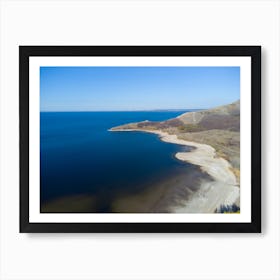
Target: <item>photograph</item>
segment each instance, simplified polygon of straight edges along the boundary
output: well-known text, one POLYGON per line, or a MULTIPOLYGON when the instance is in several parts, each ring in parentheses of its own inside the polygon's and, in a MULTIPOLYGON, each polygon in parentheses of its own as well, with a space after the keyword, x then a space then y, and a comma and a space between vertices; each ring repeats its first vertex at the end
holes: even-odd
POLYGON ((240 67, 40 67, 40 208, 42 213, 81 213, 233 213, 240 213, 240 136, 240 67))
POLYGON ((260 105, 260 62, 261 48, 257 46, 20 46, 20 187, 20 232, 260 232, 260 105))

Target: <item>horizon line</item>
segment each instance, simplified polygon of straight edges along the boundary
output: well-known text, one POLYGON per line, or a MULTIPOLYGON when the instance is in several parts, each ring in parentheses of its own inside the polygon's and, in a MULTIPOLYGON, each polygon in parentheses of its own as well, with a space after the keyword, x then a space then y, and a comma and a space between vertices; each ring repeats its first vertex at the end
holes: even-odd
POLYGON ((60 111, 41 111, 40 109, 40 113, 44 113, 59 112, 149 112, 154 111, 152 112, 161 111, 177 111, 194 110, 201 110, 210 109, 208 108, 184 108, 182 109, 155 109, 149 110, 145 109, 131 110, 78 110, 60 111))

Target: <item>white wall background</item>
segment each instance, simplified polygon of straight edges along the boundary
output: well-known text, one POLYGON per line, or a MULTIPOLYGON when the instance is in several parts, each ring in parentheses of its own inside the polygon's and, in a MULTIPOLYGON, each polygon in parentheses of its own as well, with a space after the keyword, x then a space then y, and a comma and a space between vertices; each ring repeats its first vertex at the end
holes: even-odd
POLYGON ((1 82, 1 98, 0 102, 1 132, 0 246, 0 279, 9 279, 171 279, 280 279, 280 254, 279 163, 279 102, 280 2, 276 0, 265 0, 175 1, 147 0, 137 1, 29 1, 1 0, 0 4, 1 82), (263 45, 262 89, 263 99, 263 234, 54 234, 19 234, 19 191, 18 128, 19 124, 18 107, 18 45, 248 45, 263 45))

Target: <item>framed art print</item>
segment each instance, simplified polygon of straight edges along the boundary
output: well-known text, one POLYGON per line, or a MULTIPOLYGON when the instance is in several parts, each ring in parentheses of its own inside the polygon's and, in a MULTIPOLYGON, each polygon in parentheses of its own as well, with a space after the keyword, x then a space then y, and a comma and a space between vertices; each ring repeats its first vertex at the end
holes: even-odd
POLYGON ((261 232, 261 47, 257 46, 19 46, 20 105, 20 232, 261 232))

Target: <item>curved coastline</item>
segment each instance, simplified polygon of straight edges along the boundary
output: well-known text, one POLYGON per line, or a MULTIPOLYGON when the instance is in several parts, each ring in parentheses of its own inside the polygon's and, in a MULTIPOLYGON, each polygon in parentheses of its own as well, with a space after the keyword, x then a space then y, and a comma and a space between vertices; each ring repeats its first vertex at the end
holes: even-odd
POLYGON ((212 146, 184 140, 180 139, 174 134, 169 134, 160 130, 130 129, 122 129, 115 128, 108 131, 122 131, 126 132, 133 131, 152 133, 157 134, 162 141, 175 144, 183 145, 195 148, 187 152, 180 152, 176 153, 175 157, 180 160, 199 166, 201 170, 207 173, 213 180, 211 181, 201 181, 199 190, 190 198, 185 201, 181 201, 179 205, 172 207, 171 212, 180 213, 214 213, 216 209, 223 205, 230 205, 236 203, 239 199, 240 193, 240 189, 238 185, 237 180, 234 174, 230 169, 231 165, 228 161, 220 157, 216 157, 216 151, 212 146))

